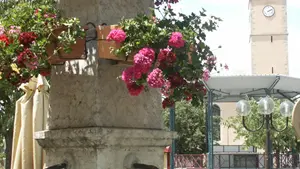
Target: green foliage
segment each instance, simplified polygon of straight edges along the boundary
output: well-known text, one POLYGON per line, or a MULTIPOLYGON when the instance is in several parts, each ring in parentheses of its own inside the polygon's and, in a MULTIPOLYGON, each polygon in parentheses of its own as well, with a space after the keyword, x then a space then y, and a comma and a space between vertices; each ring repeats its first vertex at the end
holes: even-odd
MULTIPOLYGON (((13 125, 14 121, 15 106, 15 102, 21 97, 23 92, 19 90, 16 89, 9 84, 4 82, 5 81, 0 81, 0 135, 2 136, 6 136, 8 132, 12 130, 13 125)), ((0 142, 2 141, 0 138, 0 142)))
MULTIPOLYGON (((213 56, 213 54, 209 46, 205 43, 206 37, 206 33, 217 29, 218 23, 221 19, 213 16, 208 17, 205 10, 200 11, 198 14, 194 13, 188 15, 181 13, 175 13, 172 8, 165 7, 163 8, 155 8, 162 14, 161 18, 156 17, 153 10, 153 15, 140 14, 133 18, 129 19, 122 19, 119 24, 121 28, 126 34, 126 38, 119 48, 111 51, 119 56, 127 57, 135 55, 139 50, 145 47, 150 47, 155 51, 156 57, 151 63, 152 69, 159 68, 162 72, 164 80, 170 82, 172 89, 168 90, 169 95, 166 95, 166 99, 163 103, 163 107, 171 107, 175 101, 190 100, 194 106, 201 106, 203 99, 206 94, 205 88, 201 80, 204 75, 209 74, 212 69, 216 69, 216 62, 208 60, 213 56), (181 33, 184 45, 180 47, 170 45, 169 41, 173 33, 181 33), (161 51, 168 48, 169 50, 167 54, 163 54, 161 51), (164 55, 168 55, 163 59, 164 55)), ((131 82, 147 88, 147 75, 131 82)))
MULTIPOLYGON (((237 135, 236 139, 244 138, 246 146, 254 146, 260 149, 265 149, 266 137, 266 128, 264 127, 260 130, 256 132, 250 132, 245 129, 242 124, 242 116, 235 116, 228 119, 225 123, 226 126, 234 129, 237 135)), ((296 140, 295 134, 290 120, 288 124, 288 129, 282 132, 277 132, 271 129, 271 137, 273 145, 272 145, 274 152, 285 152, 293 150, 299 151, 300 149, 298 148, 300 144, 296 140)), ((262 124, 263 117, 258 111, 258 107, 257 102, 253 99, 250 100, 251 107, 251 111, 250 115, 246 117, 246 126, 251 129, 256 129, 262 124)), ((285 127, 286 119, 280 115, 279 107, 281 101, 277 99, 274 99, 275 104, 275 108, 272 114, 273 118, 273 124, 276 129, 282 129, 285 127)))
POLYGON ((10 168, 11 151, 12 147, 11 148, 12 141, 12 137, 14 121, 15 109, 15 102, 21 97, 23 93, 22 91, 17 89, 6 81, 1 81, 0 79, 0 152, 0 158, 1 160, 6 159, 5 161, 6 165, 5 168, 8 169, 10 168), (5 146, 6 147, 5 152, 3 151, 5 146))
POLYGON ((0 80, 8 81, 13 85, 18 86, 22 83, 28 81, 32 76, 36 76, 42 72, 51 68, 50 64, 48 61, 51 56, 56 54, 58 50, 62 49, 67 53, 71 52, 70 46, 76 43, 76 38, 84 38, 84 32, 80 25, 78 18, 65 18, 61 16, 61 11, 56 8, 56 0, 33 0, 31 1, 16 1, 0 2, 0 8, 3 9, 0 13, 0 60, 0 80), (46 51, 48 44, 61 44, 54 47, 54 52, 50 53, 46 51))
MULTIPOLYGON (((205 124, 206 124, 205 114, 206 110, 205 107, 201 106, 196 107, 185 101, 180 102, 176 102, 175 106, 175 112, 176 116, 175 121, 175 130, 179 136, 176 140, 176 153, 185 154, 198 154, 205 153, 207 144, 206 141, 206 128, 205 124)), ((220 118, 216 117, 214 121, 214 132, 215 140, 219 139, 217 132, 219 132, 220 124, 220 118)), ((169 114, 170 114, 167 108, 163 113, 165 127, 169 129, 169 114)))

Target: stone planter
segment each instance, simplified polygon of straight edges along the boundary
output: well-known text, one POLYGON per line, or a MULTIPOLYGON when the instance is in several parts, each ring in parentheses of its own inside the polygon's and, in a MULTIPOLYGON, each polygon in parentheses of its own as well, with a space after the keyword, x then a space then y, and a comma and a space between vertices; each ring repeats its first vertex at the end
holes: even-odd
POLYGON ((58 43, 57 40, 58 37, 61 32, 67 30, 67 28, 63 27, 59 27, 61 28, 58 28, 53 31, 52 41, 53 42, 46 46, 46 51, 49 58, 49 63, 55 65, 60 64, 64 64, 65 61, 77 59, 85 59, 86 57, 86 40, 80 38, 76 39, 76 44, 71 45, 71 47, 72 51, 69 53, 64 52, 62 44, 58 43), (59 48, 58 53, 57 55, 54 55, 54 50, 57 48, 59 48))
POLYGON ((111 25, 109 26, 98 26, 97 30, 98 42, 98 56, 103 59, 113 60, 129 64, 131 64, 133 60, 133 56, 129 56, 127 60, 125 56, 117 56, 110 51, 113 49, 117 49, 121 47, 121 44, 114 41, 107 41, 106 38, 110 32, 111 30, 120 28, 120 26, 116 25, 111 25))

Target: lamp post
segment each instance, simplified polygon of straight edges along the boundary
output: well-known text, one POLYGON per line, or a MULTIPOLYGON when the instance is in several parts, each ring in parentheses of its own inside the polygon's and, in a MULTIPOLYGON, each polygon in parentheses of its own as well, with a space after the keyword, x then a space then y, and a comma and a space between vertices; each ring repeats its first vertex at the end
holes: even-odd
POLYGON ((274 101, 268 96, 263 98, 258 102, 258 111, 262 114, 262 118, 263 118, 262 122, 257 129, 252 129, 246 126, 245 121, 246 116, 248 116, 251 112, 251 108, 250 103, 246 100, 241 100, 237 103, 236 107, 236 111, 242 116, 242 122, 245 129, 251 132, 255 132, 260 130, 265 124, 266 130, 266 149, 267 161, 265 165, 265 169, 272 169, 273 166, 272 161, 272 149, 271 134, 271 130, 273 130, 277 132, 281 132, 287 129, 288 125, 288 119, 292 114, 292 112, 294 105, 293 103, 289 101, 285 101, 280 104, 280 112, 282 116, 286 118, 286 123, 284 128, 282 129, 278 129, 273 125, 272 120, 272 114, 274 110, 274 101))

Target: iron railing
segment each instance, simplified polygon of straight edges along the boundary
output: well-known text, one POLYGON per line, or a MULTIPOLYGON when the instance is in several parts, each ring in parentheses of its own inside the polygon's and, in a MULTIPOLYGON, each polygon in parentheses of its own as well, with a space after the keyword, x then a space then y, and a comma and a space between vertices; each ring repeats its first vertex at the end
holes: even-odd
MULTIPOLYGON (((239 153, 235 153, 227 154, 221 153, 223 154, 214 154, 214 168, 217 169, 265 169, 265 164, 266 156, 265 154, 247 153, 243 154, 239 153)), ((176 154, 174 160, 175 164, 175 168, 183 168, 188 169, 192 168, 197 169, 203 169, 207 168, 207 161, 208 159, 206 154, 176 154)), ((298 167, 300 167, 299 154, 273 154, 273 169, 295 169, 298 167)))

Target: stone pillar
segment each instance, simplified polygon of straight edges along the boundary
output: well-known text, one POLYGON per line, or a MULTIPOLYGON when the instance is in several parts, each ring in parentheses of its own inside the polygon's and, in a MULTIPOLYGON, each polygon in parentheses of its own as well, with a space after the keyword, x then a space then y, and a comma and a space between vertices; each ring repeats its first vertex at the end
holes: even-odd
MULTIPOLYGON (((50 110, 48 118, 48 126, 46 131, 37 132, 35 136, 40 145, 46 150, 46 157, 45 162, 47 167, 67 161, 68 165, 68 169, 117 169, 130 168, 131 161, 138 161, 145 164, 157 166, 159 169, 163 168, 163 159, 164 147, 170 144, 173 137, 174 133, 163 131, 161 101, 161 96, 157 90, 152 90, 145 92, 139 97, 133 97, 129 95, 125 86, 122 81, 117 79, 126 65, 112 65, 110 61, 99 59, 97 51, 97 41, 91 41, 87 43, 88 56, 86 60, 79 60, 67 62, 64 66, 54 66, 51 78, 50 105, 50 110)), ((83 24, 91 22, 98 26, 103 23, 110 24, 115 24, 119 22, 122 17, 128 18, 136 16, 137 13, 144 12, 150 12, 149 7, 153 6, 153 0, 60 0, 59 5, 64 11, 64 15, 70 17, 74 16, 79 18, 83 24)))

